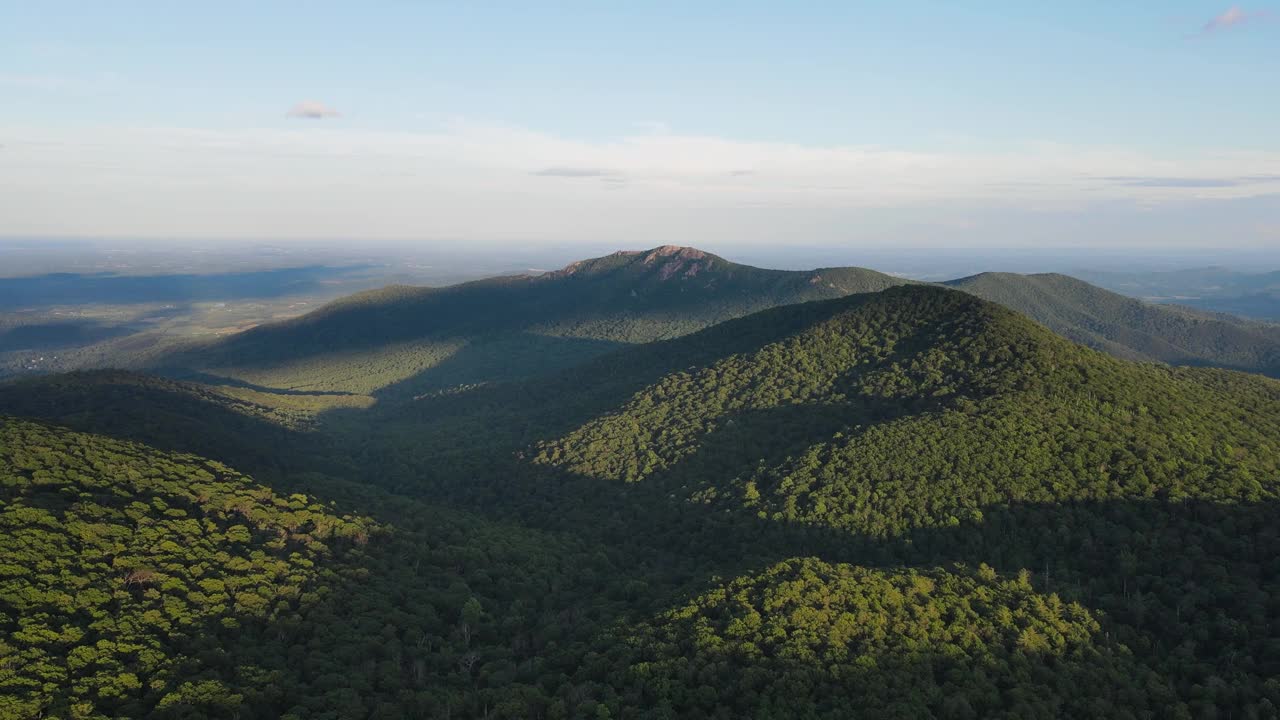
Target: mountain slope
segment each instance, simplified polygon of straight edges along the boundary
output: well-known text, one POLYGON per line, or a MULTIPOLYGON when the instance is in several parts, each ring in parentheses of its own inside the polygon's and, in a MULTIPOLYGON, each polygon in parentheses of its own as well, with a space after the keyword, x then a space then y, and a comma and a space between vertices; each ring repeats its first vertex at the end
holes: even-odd
POLYGON ((963 710, 1024 718, 1027 709, 1094 708, 1103 696, 1076 697, 1080 684, 1106 688, 1123 708, 1178 709, 1158 675, 1107 636, 1087 610, 1035 592, 1025 577, 1000 578, 990 568, 883 571, 793 558, 670 605, 657 567, 668 573, 681 560, 658 555, 624 565, 589 544, 489 523, 339 483, 316 483, 343 498, 341 504, 302 494, 281 495, 218 463, 0 416, 0 717, 304 718, 351 717, 713 717, 732 706, 750 715, 801 707, 812 717, 840 717, 857 705, 867 717, 898 717, 908 710, 963 710), (337 509, 355 503, 393 523, 337 509))
MULTIPOLYGON (((0 416, 0 718, 206 718, 495 717, 544 717, 559 696, 585 701, 600 691, 559 671, 583 664, 592 637, 624 611, 621 567, 605 552, 562 537, 501 525, 312 474, 307 479, 318 494, 281 494, 217 462, 0 416)), ((629 579, 644 582, 645 563, 628 563, 629 579)))
POLYGON ((1123 358, 1191 365, 1208 365, 1260 372, 1280 377, 1280 327, 1247 321, 1228 315, 1208 313, 1172 305, 1156 305, 1129 298, 1064 275, 1054 274, 1021 275, 1008 273, 985 273, 948 282, 944 284, 1020 311, 1066 337, 1123 358))
MULTIPOLYGON (((1124 362, 1071 343, 1011 311, 962 293, 931 287, 908 287, 815 304, 832 309, 790 336, 673 371, 560 437, 536 444, 532 461, 572 488, 602 483, 640 485, 630 496, 652 502, 650 534, 695 532, 692 547, 714 542, 721 552, 766 542, 783 552, 823 550, 840 556, 912 563, 988 562, 1000 568, 1043 567, 1044 581, 1105 614, 1108 629, 1182 694, 1201 684, 1233 656, 1253 659, 1223 672, 1256 703, 1267 693, 1261 679, 1280 665, 1271 645, 1280 641, 1264 598, 1280 589, 1280 566, 1245 549, 1255 544, 1280 549, 1280 536, 1265 518, 1280 500, 1280 383, 1255 375, 1124 362), (1199 642, 1218 610, 1249 629, 1218 646, 1199 642), (1180 647, 1187 656, 1161 658, 1160 647, 1180 647)), ((581 392, 590 394, 596 378, 582 370, 574 375, 581 392)), ((673 341, 688 346, 710 340, 715 329, 673 341)), ((778 322, 784 308, 736 322, 778 322)))
POLYGON ((870 270, 843 268, 802 272, 767 270, 737 264, 691 248, 667 246, 644 252, 625 252, 575 263, 561 270, 536 276, 499 277, 442 288, 391 287, 346 298, 296 319, 252 329, 201 352, 170 358, 166 364, 181 368, 195 368, 275 388, 373 393, 380 390, 403 395, 476 382, 531 376, 570 365, 617 346, 673 337, 772 306, 878 290, 905 282, 870 270))

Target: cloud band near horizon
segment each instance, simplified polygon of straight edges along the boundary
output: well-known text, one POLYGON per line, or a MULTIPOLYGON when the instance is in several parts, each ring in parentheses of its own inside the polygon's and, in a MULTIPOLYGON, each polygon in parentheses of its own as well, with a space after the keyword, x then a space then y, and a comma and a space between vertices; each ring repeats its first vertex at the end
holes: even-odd
POLYGON ((716 221, 767 211, 789 214, 791 226, 772 229, 781 235, 793 230, 796 218, 867 214, 885 210, 913 214, 945 212, 1073 212, 1104 205, 1142 212, 1193 202, 1220 202, 1280 195, 1280 153, 1233 150, 1152 152, 1040 142, 1015 144, 996 152, 963 146, 931 151, 732 140, 708 136, 643 134, 604 141, 573 140, 516 128, 455 122, 428 133, 376 132, 328 127, 226 131, 172 128, 73 130, 0 127, 0 234, 107 234, 154 233, 199 234, 202 229, 259 237, 321 235, 413 236, 442 234, 556 237, 582 233, 586 226, 612 228, 620 234, 642 235, 647 227, 673 227, 692 212, 716 221))

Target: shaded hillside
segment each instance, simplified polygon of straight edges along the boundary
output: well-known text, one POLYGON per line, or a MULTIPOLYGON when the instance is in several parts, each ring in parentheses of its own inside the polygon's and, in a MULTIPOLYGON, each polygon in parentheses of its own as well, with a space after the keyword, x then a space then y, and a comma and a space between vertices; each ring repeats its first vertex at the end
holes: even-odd
POLYGON ((1119 295, 1062 274, 1021 275, 1008 273, 984 273, 944 284, 1020 311, 1068 338, 1124 358, 1161 361, 1173 364, 1206 365, 1254 371, 1274 376, 1280 375, 1280 326, 1246 321, 1229 315, 1209 313, 1173 305, 1155 305, 1119 295))
POLYGON ((391 287, 352 296, 295 319, 250 330, 204 352, 168 359, 169 366, 207 370, 269 387, 371 393, 394 384, 400 395, 463 384, 531 376, 570 365, 617 346, 674 337, 772 306, 879 290, 904 282, 870 270, 843 268, 802 272, 767 270, 737 264, 691 248, 667 246, 644 252, 625 252, 575 263, 561 270, 537 276, 499 277, 442 288, 391 287))
POLYGON ((267 395, 242 388, 216 388, 124 371, 83 371, 0 383, 0 413, 43 419, 82 431, 141 441, 162 449, 194 453, 262 473, 312 458, 321 465, 322 441, 311 433, 315 424, 311 398, 267 395), (289 452, 281 452, 284 447, 294 448, 289 452))
POLYGON ((0 417, 0 717, 317 718, 342 717, 720 717, 730 708, 752 715, 845 716, 852 706, 869 718, 931 713, 948 717, 1045 716, 1115 705, 1126 713, 1177 713, 1187 708, 1157 674, 1106 633, 1088 609, 1036 591, 1026 574, 1002 577, 991 569, 875 570, 795 557, 727 582, 702 583, 692 595, 680 589, 680 558, 650 552, 643 558, 556 536, 512 528, 313 476, 317 490, 344 497, 339 505, 312 494, 280 494, 216 462, 0 417))
MULTIPOLYGON (((669 532, 695 547, 768 544, 782 552, 828 552, 847 557, 930 563, 955 556, 1004 568, 1035 567, 1053 587, 1105 613, 1109 628, 1181 693, 1191 693, 1222 671, 1240 694, 1218 695, 1217 703, 1256 703, 1269 696, 1263 678, 1280 667, 1270 594, 1280 589, 1280 566, 1245 549, 1280 542, 1264 516, 1280 497, 1280 382, 1217 370, 1179 369, 1120 361, 1063 340, 1018 314, 965 294, 937 288, 911 287, 823 303, 808 327, 748 350, 737 348, 667 374, 556 439, 537 443, 532 460, 575 494, 593 484, 636 484, 624 497, 650 498, 649 533, 669 532), (1229 639, 1203 644, 1206 627, 1218 624, 1220 611, 1243 628, 1229 639), (1231 567, 1231 593, 1203 583, 1231 567), (1227 521, 1218 504, 1240 504, 1227 521), (1161 649, 1173 647, 1185 654, 1168 658, 1161 649)), ((610 379, 578 371, 579 393, 612 392, 610 379)), ((786 307, 738 321, 783 324, 786 307)), ((711 341, 715 328, 674 342, 687 347, 711 341)))
MULTIPOLYGON (((321 495, 277 492, 217 462, 0 416, 0 718, 172 718, 545 717, 555 705, 576 707, 614 699, 607 689, 561 672, 583 664, 594 635, 624 612, 625 585, 647 579, 646 562, 617 563, 607 552, 562 538, 491 523, 312 474, 306 478, 321 495)), ((629 603, 642 613, 651 607, 646 601, 629 603)), ((662 591, 650 602, 661 608, 662 591)))

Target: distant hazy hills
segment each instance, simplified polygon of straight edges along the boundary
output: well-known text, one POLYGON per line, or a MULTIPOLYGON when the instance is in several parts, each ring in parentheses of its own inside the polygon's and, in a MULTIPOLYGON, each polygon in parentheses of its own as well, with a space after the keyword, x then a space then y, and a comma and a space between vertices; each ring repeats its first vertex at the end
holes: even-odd
POLYGON ((1006 273, 986 273, 944 283, 1023 313, 1068 338, 1126 359, 1156 360, 1174 364, 1218 366, 1280 375, 1280 326, 1248 321, 1222 313, 1210 313, 1173 305, 1157 305, 1119 295, 1074 278, 1058 274, 1021 275, 1006 273))
POLYGON ((252 329, 198 353, 169 359, 169 365, 198 369, 267 387, 309 391, 407 394, 463 384, 530 376, 568 366, 621 345, 675 337, 730 319, 775 306, 881 290, 907 281, 862 268, 839 268, 802 271, 768 270, 737 264, 692 248, 666 246, 643 252, 624 252, 572 264, 562 270, 535 276, 499 277, 441 288, 394 286, 345 298, 296 319, 252 329))
MULTIPOLYGON (((251 329, 200 351, 169 357, 163 362, 171 370, 196 371, 251 387, 309 393, 372 395, 404 398, 458 386, 536 376, 571 366, 620 346, 676 337, 771 307, 877 291, 911 282, 863 268, 830 268, 807 271, 769 270, 738 264, 693 248, 666 246, 642 252, 624 252, 582 261, 543 275, 505 276, 440 288, 396 286, 349 296, 299 318, 251 329)), ((1228 316, 1134 300, 1066 276, 988 273, 945 283, 1023 313, 1069 338, 1124 358, 1225 367, 1280 375, 1280 328, 1228 316)))

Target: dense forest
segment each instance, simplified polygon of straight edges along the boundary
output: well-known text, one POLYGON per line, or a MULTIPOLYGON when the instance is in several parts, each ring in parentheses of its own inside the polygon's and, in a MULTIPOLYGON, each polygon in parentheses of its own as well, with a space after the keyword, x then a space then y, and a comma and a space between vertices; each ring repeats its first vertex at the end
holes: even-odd
MULTIPOLYGON (((225 384, 112 372, 80 373, 0 385, 0 644, 0 717, 479 718, 993 717, 1280 718, 1280 534, 1280 381, 1240 372, 1127 361, 1072 342, 1020 314, 969 294, 931 285, 898 285, 633 335, 564 335, 602 343, 565 371, 548 362, 535 377, 472 384, 456 373, 449 387, 352 402, 334 385, 276 394, 250 380, 225 384)), ((587 271, 664 274, 663 266, 623 254, 587 271)), ((311 385, 327 371, 321 359, 298 366, 297 382, 311 385)), ((421 339, 396 337, 410 366, 421 339)), ((340 351, 361 359, 363 339, 340 351)))

